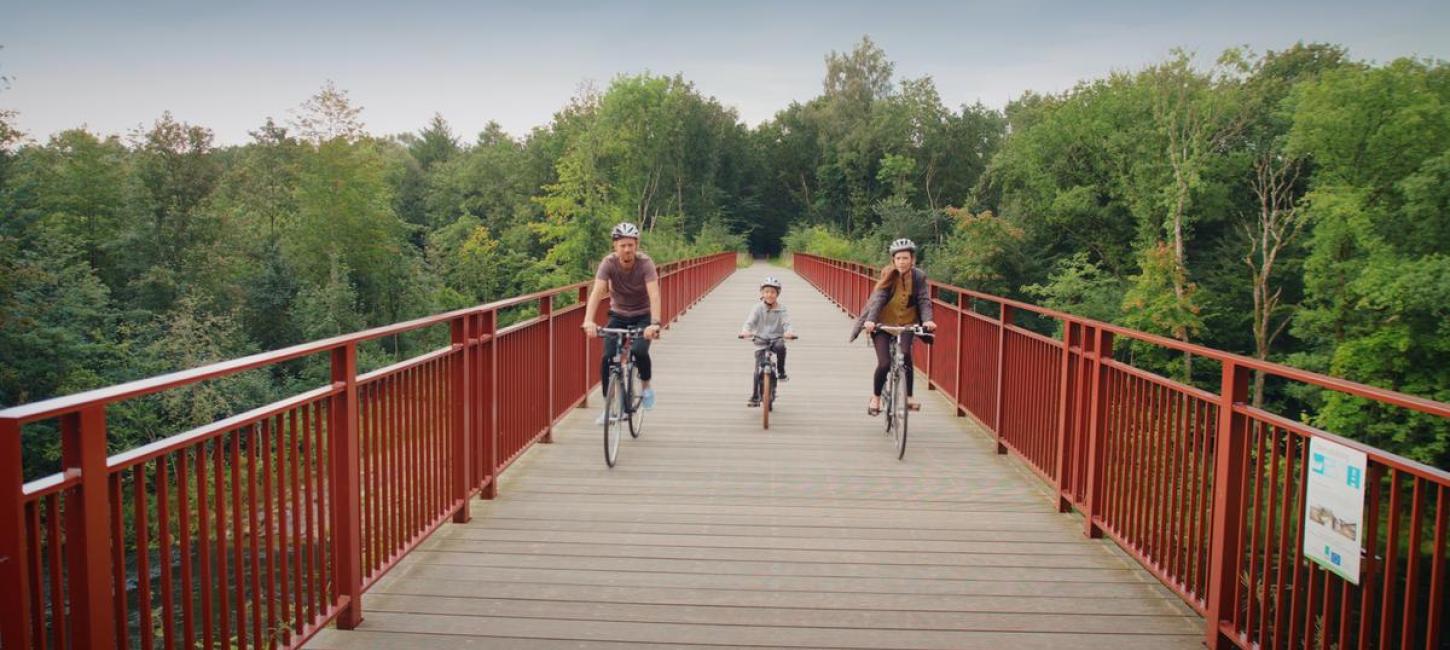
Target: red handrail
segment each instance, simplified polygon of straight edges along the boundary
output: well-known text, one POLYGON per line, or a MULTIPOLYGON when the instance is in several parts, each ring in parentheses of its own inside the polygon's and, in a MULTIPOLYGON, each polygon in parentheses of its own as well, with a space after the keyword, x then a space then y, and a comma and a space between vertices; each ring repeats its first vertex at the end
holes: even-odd
MULTIPOLYGON (((553 424, 584 400, 595 385, 599 343, 583 337, 583 304, 554 309, 554 297, 570 292, 584 298, 589 283, 577 284, 142 380, 0 410, 0 583, 0 648, 120 648, 230 643, 246 647, 298 647, 330 621, 349 629, 361 621, 360 595, 443 522, 468 520, 468 498, 495 496, 497 476, 536 441, 549 442, 553 424), (139 448, 107 457, 106 412, 114 403, 323 352, 331 358, 330 384, 139 448), (452 334, 448 346, 360 376, 357 372, 357 346, 364 341, 446 323, 452 334), (25 484, 20 435, 23 424, 58 419, 62 438, 63 472, 25 484), (538 317, 499 330, 498 311, 520 305, 537 305, 538 317)), ((736 253, 724 253, 660 265, 663 322, 673 321, 735 270, 736 253)))
MULTIPOLYGON (((1207 619, 1205 638, 1210 647, 1440 647, 1443 621, 1447 618, 1447 519, 1450 515, 1450 473, 1294 421, 1246 404, 1251 370, 1443 418, 1450 418, 1450 405, 1158 336, 933 281, 938 330, 936 346, 916 348, 931 386, 946 393, 958 408, 996 436, 999 453, 1015 453, 1058 493, 1059 509, 1080 511, 1087 536, 1108 536, 1207 619), (1327 438, 1366 453, 1370 475, 1361 581, 1357 587, 1301 557, 1305 478, 1310 438, 1327 438), (1112 359, 1115 338, 1131 339, 1219 362, 1223 369, 1219 392, 1211 393, 1112 359), (1012 324, 1018 310, 1059 322, 1061 339, 1045 337, 1012 324), (984 316, 971 308, 974 300, 998 305, 997 318, 984 316), (942 299, 943 292, 957 295, 953 303, 942 299)), ((877 270, 858 263, 795 253, 794 269, 851 316, 863 309, 877 270)))

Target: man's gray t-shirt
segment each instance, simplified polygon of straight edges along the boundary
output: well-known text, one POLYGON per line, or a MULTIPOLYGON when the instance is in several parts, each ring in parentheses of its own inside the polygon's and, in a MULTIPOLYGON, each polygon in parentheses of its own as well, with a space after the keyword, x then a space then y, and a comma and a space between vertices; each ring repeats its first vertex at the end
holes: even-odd
POLYGON ((656 268, 651 259, 643 253, 637 254, 632 268, 626 271, 616 254, 612 253, 602 260, 596 273, 596 279, 609 281, 611 304, 610 311, 621 316, 634 317, 645 315, 650 312, 650 306, 646 283, 658 280, 656 268))

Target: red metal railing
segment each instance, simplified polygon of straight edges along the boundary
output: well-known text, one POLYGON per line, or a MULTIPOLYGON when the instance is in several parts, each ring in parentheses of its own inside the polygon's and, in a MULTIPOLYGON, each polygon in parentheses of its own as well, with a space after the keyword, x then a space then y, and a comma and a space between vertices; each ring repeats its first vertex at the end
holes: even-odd
MULTIPOLYGON (((596 382, 598 343, 583 338, 583 302, 555 310, 557 295, 586 295, 587 282, 167 375, 0 411, 0 591, 0 648, 297 647, 333 620, 346 629, 361 622, 360 595, 443 522, 468 520, 470 496, 493 497, 499 473, 536 441, 548 440, 554 422, 583 401, 596 382), (331 384, 108 458, 106 428, 108 405, 319 353, 330 355, 331 384), (367 341, 444 323, 451 329, 452 345, 376 371, 357 374, 357 345, 367 341), (25 484, 20 434, 23 424, 51 420, 60 424, 64 472, 25 484), (498 313, 505 308, 533 305, 539 316, 498 330, 498 313)), ((662 321, 671 322, 735 270, 736 254, 728 253, 661 265, 662 321)))
MULTIPOLYGON (((1189 344, 953 286, 932 283, 938 335, 934 349, 916 348, 931 384, 997 437, 999 453, 1013 452, 1058 492, 1060 509, 1082 512, 1086 535, 1109 537, 1208 619, 1204 637, 1210 647, 1446 648, 1447 601, 1447 518, 1450 514, 1450 474, 1250 406, 1247 399, 1252 372, 1348 394, 1386 405, 1450 419, 1450 405, 1189 344), (1323 437, 1366 453, 1369 474, 1361 581, 1357 586, 1302 558, 1305 478, 1310 438, 1323 437), (1115 339, 1134 340, 1219 364, 1223 371, 1218 394, 1150 373, 1112 358, 1115 339), (1019 311, 1057 322, 1061 338, 1046 337, 1014 324, 1019 311), (985 316, 972 307, 995 306, 996 317, 985 316)), ((794 269, 847 312, 856 315, 866 299, 878 270, 855 263, 796 253, 794 269)))

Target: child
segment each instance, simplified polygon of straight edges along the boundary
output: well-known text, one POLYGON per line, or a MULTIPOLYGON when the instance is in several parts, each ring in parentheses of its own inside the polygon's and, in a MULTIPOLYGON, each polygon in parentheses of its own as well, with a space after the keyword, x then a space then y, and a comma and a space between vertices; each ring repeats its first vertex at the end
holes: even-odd
MULTIPOLYGON (((778 301, 782 285, 774 276, 767 276, 760 285, 761 302, 753 307, 745 322, 740 335, 741 338, 753 336, 762 339, 776 339, 770 342, 757 341, 755 356, 757 368, 762 362, 767 349, 773 350, 777 357, 779 382, 787 382, 786 365, 786 347, 783 339, 793 339, 797 337, 790 323, 787 311, 778 301)), ((759 406, 761 399, 761 387, 759 377, 752 371, 753 390, 748 405, 752 407, 759 406)))

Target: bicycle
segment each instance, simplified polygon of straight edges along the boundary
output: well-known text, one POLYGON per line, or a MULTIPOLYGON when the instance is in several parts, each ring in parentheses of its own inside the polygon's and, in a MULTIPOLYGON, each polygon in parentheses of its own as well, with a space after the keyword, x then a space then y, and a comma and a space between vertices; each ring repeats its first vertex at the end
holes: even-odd
POLYGON ((899 460, 903 458, 907 441, 909 408, 903 389, 907 373, 914 370, 905 366, 905 357, 902 348, 902 334, 909 333, 928 339, 932 336, 930 331, 921 326, 891 326, 877 325, 876 329, 893 335, 888 348, 891 359, 891 366, 881 399, 882 411, 885 415, 885 432, 892 435, 899 460))
MULTIPOLYGON (((775 342, 782 340, 786 337, 760 337, 751 335, 752 342, 765 344, 764 354, 760 356, 760 361, 755 370, 755 376, 759 389, 758 394, 761 400, 763 430, 770 429, 769 421, 777 393, 779 381, 778 363, 773 347, 775 342)), ((744 339, 748 338, 742 335, 737 338, 744 339)))
POLYGON ((600 337, 619 337, 617 357, 611 360, 604 388, 605 411, 604 418, 604 452, 607 466, 612 468, 616 462, 622 431, 627 423, 631 437, 636 438, 641 434, 643 425, 642 392, 631 349, 634 339, 643 334, 644 328, 598 328, 600 337))

